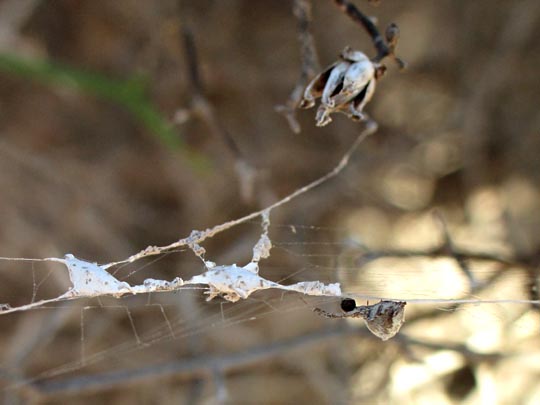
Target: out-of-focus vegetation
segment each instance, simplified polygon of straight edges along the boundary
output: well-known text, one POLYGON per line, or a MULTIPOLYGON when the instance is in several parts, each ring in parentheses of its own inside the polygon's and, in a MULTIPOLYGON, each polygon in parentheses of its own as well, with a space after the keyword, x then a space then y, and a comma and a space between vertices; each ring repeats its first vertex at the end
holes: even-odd
MULTIPOLYGON (((154 134, 162 140, 166 146, 173 148, 183 148, 183 141, 179 133, 173 129, 171 122, 159 112, 148 97, 147 85, 142 77, 125 80, 111 79, 104 75, 71 68, 66 66, 43 60, 34 60, 22 58, 15 54, 0 54, 0 69, 5 73, 52 86, 70 87, 80 91, 84 94, 94 95, 118 104, 123 107, 132 114, 134 118, 144 125, 150 134, 154 134)), ((195 164, 199 159, 199 164, 205 164, 204 159, 192 151, 184 155, 195 164)))
MULTIPOLYGON (((303 132, 294 135, 274 106, 285 102, 300 73, 299 48, 291 1, 135 1, 3 0, 0 9, 0 256, 49 257, 69 253, 101 262, 122 259, 147 246, 166 244, 190 233, 243 215, 265 206, 330 170, 359 133, 359 125, 340 115, 329 126, 316 129, 313 110, 297 112, 303 132), (195 103, 180 32, 188 26, 194 35, 205 93, 214 113, 238 147, 237 151, 191 108, 195 103), (253 200, 241 199, 237 179, 239 154, 257 170, 253 200), (192 169, 207 160, 207 177, 192 169)), ((540 95, 538 86, 540 1, 382 0, 376 7, 369 1, 355 0, 357 6, 377 19, 381 28, 393 21, 402 29, 398 54, 410 64, 404 73, 391 64, 365 111, 379 123, 379 133, 363 142, 346 171, 335 180, 272 213, 271 239, 301 243, 293 254, 283 248, 261 270, 276 281, 304 268, 296 279, 340 277, 345 286, 360 279, 382 294, 414 290, 415 281, 438 297, 465 289, 466 281, 441 275, 460 271, 441 249, 441 224, 432 216, 434 209, 444 218, 454 246, 499 260, 469 259, 468 264, 482 280, 498 275, 481 294, 485 297, 538 299, 540 254, 540 95), (336 243, 330 254, 332 272, 321 273, 308 263, 319 252, 302 243, 336 243), (358 252, 369 251, 410 253, 377 261, 358 252), (400 271, 416 275, 406 283, 394 278, 400 271), (357 267, 359 275, 341 271, 342 263, 357 267)), ((384 403, 538 403, 539 311, 536 305, 432 311, 409 304, 402 338, 383 343, 361 333, 344 333, 288 346, 293 348, 231 369, 186 373, 165 380, 149 373, 139 384, 112 384, 101 390, 70 393, 69 402, 110 402, 203 403, 219 399, 222 379, 231 403, 357 403, 361 401, 384 403)), ((155 344, 137 362, 132 354, 106 360, 126 368, 143 367, 160 358, 186 360, 243 351, 337 326, 336 322, 314 316, 309 310, 283 312, 225 330, 197 323, 208 308, 199 295, 186 292, 158 298, 183 322, 202 333, 155 344)), ((66 310, 41 310, 0 318, 3 387, 51 368, 80 358, 81 309, 87 303, 78 303, 66 310)), ((330 64, 347 44, 374 56, 370 38, 328 0, 313 1, 313 32, 322 65, 330 64)), ((96 351, 133 340, 133 331, 122 308, 86 313, 87 350, 96 351)), ((32 267, 1 263, 0 303, 26 304, 49 268, 32 267)), ((258 224, 237 229, 206 243, 209 259, 231 264, 247 260, 258 228, 258 224)), ((163 258, 135 276, 172 279, 200 272, 200 264, 186 253, 163 258)), ((152 330, 160 314, 127 299, 140 330, 152 330)), ((40 285, 39 293, 48 296, 65 290, 68 281, 55 271, 40 285)), ((28 397, 30 389, 3 391, 7 399, 28 397)), ((104 371, 98 364, 85 371, 77 367, 62 377, 104 371)), ((237 304, 248 313, 250 303, 237 304)), ((58 395, 40 398, 58 402, 58 395)))

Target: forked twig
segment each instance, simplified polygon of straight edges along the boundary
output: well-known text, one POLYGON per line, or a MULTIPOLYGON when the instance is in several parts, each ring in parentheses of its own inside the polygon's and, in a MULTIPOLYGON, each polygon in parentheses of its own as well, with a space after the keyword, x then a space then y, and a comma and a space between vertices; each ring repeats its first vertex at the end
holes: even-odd
POLYGON ((391 56, 402 69, 406 64, 394 54, 399 37, 399 30, 396 24, 391 24, 386 28, 385 38, 382 37, 373 21, 356 8, 353 4, 346 0, 334 0, 339 8, 367 31, 371 38, 377 51, 377 55, 370 59, 362 52, 356 51, 349 47, 345 47, 337 61, 323 70, 316 69, 316 53, 312 38, 309 32, 309 27, 311 4, 306 0, 294 0, 294 13, 299 22, 299 36, 301 45, 302 63, 301 75, 286 104, 275 107, 277 111, 284 114, 292 130, 296 133, 300 132, 300 126, 296 118, 295 112, 296 108, 310 108, 314 106, 316 99, 322 98, 316 114, 316 125, 320 127, 327 125, 332 121, 331 115, 336 112, 343 113, 355 122, 367 121, 368 117, 362 110, 372 97, 376 86, 376 81, 382 77, 386 70, 386 66, 381 63, 384 58, 391 56))
POLYGON ((399 28, 395 23, 391 23, 386 29, 385 38, 383 38, 378 29, 372 20, 364 14, 348 0, 334 0, 335 4, 347 15, 354 21, 362 26, 370 36, 377 52, 377 54, 373 60, 375 62, 380 62, 386 57, 391 56, 396 62, 400 68, 406 67, 406 63, 395 55, 395 50, 399 36, 399 28))

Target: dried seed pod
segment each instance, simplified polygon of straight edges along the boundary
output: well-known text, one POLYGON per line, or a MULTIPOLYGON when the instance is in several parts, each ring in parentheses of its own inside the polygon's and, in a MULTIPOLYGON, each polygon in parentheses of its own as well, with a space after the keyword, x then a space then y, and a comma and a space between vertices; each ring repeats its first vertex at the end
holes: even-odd
POLYGON ((364 53, 345 47, 340 56, 340 60, 333 64, 318 75, 309 83, 304 92, 303 98, 300 103, 300 107, 307 108, 314 106, 316 99, 320 97, 321 103, 316 114, 316 126, 325 126, 332 120, 330 115, 335 112, 342 112, 354 120, 365 120, 366 118, 362 111, 364 107, 374 94, 375 85, 379 65, 374 64, 364 53))
POLYGON ((322 94, 321 103, 328 107, 333 108, 336 104, 333 98, 333 95, 340 90, 343 86, 344 79, 351 65, 351 63, 347 61, 343 61, 336 64, 332 70, 327 80, 322 94))
POLYGON ((343 60, 347 60, 351 62, 358 62, 362 61, 369 60, 365 54, 363 52, 354 50, 350 47, 346 46, 343 51, 342 51, 340 56, 343 60))
POLYGON ((368 95, 370 99, 375 89, 375 82, 374 78, 375 70, 373 64, 366 57, 366 60, 353 63, 349 66, 342 81, 342 87, 340 91, 331 97, 332 106, 337 105, 342 105, 352 101, 358 95, 363 94, 363 105, 369 101, 367 97, 368 95), (370 90, 369 95, 367 91, 368 86, 370 90))
POLYGON ((334 68, 339 62, 337 62, 326 68, 323 72, 318 75, 309 83, 304 91, 303 99, 300 102, 299 107, 306 109, 313 107, 315 104, 315 100, 321 96, 331 73, 334 68))

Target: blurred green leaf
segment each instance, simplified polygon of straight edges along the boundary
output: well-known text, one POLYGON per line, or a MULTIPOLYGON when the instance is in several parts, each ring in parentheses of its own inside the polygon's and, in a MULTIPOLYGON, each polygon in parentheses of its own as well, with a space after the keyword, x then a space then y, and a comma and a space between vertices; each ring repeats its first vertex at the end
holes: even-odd
POLYGON ((140 78, 131 78, 126 80, 112 79, 97 73, 82 70, 46 60, 26 59, 16 55, 3 53, 0 57, 0 70, 15 75, 49 85, 57 85, 69 87, 109 100, 123 106, 140 122, 150 131, 159 137, 164 144, 171 148, 180 149, 188 158, 193 166, 198 169, 208 168, 208 163, 205 158, 193 151, 188 151, 181 137, 173 131, 169 122, 155 107, 147 96, 144 81, 140 78))

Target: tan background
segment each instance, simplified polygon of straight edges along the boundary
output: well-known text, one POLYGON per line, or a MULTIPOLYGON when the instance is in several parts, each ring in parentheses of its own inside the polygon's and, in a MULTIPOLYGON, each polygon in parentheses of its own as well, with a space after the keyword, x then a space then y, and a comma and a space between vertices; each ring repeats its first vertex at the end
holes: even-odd
MULTIPOLYGON (((4 0, 0 5, 0 45, 3 52, 34 60, 43 58, 116 80, 139 76, 147 85, 147 95, 167 123, 192 103, 180 27, 189 26, 195 36, 204 88, 219 120, 235 140, 247 161, 259 171, 252 201, 241 199, 234 169, 235 158, 206 123, 195 117, 173 126, 175 133, 212 165, 199 171, 183 151, 167 146, 124 105, 67 84, 46 83, 18 72, 0 71, 0 256, 59 257, 68 252, 103 263, 124 258, 148 245, 160 245, 261 208, 330 170, 360 131, 360 126, 339 115, 324 129, 314 127, 314 110, 298 112, 303 133, 294 135, 273 106, 285 102, 299 75, 300 61, 291 1, 67 1, 4 0)), ((376 16, 381 27, 396 21, 402 30, 398 53, 410 66, 400 73, 392 63, 366 110, 379 124, 380 131, 361 145, 345 174, 273 213, 272 239, 302 242, 335 241, 338 247, 329 250, 335 269, 350 237, 372 249, 413 249, 427 251, 441 244, 441 229, 431 212, 443 213, 454 241, 462 249, 509 259, 511 265, 487 261, 488 271, 507 270, 511 281, 494 287, 494 297, 537 298, 540 235, 540 181, 539 48, 540 9, 538 1, 382 0, 377 8, 359 0, 354 2, 368 14, 376 16), (302 228, 296 235, 280 223, 332 228, 332 233, 302 228)), ((65 399, 71 403, 210 403, 224 400, 233 403, 422 403, 473 403, 482 399, 510 403, 533 403, 540 400, 538 388, 538 307, 512 307, 487 322, 501 338, 482 347, 470 339, 478 330, 457 331, 460 322, 437 310, 427 324, 438 328, 434 335, 411 318, 403 336, 422 340, 419 346, 404 338, 382 343, 368 334, 337 331, 335 337, 320 337, 320 328, 336 327, 339 322, 320 319, 306 311, 278 312, 239 327, 213 328, 205 317, 201 333, 197 328, 199 309, 219 314, 219 304, 204 304, 196 291, 159 298, 183 324, 176 339, 158 342, 148 350, 110 351, 95 366, 63 372, 58 378, 97 374, 112 369, 136 369, 163 361, 245 352, 293 337, 308 337, 251 363, 247 361, 215 371, 203 364, 163 379, 151 371, 135 383, 122 380, 93 391, 78 390, 65 399), (517 320, 523 325, 518 332, 505 334, 517 320)), ((62 308, 1 317, 2 385, 8 386, 79 358, 82 302, 62 308)), ((312 26, 322 66, 332 63, 346 44, 373 54, 368 36, 329 1, 315 0, 312 26)), ((93 353, 134 339, 124 308, 85 311, 86 348, 93 353)), ((247 261, 259 228, 256 222, 227 233, 206 244, 211 258, 226 263, 247 261)), ((32 300, 32 265, 1 262, 0 301, 19 306, 32 300)), ((201 271, 199 263, 187 253, 168 256, 140 274, 142 278, 185 276, 201 271)), ((139 331, 163 324, 158 309, 144 308, 144 298, 107 303, 132 307, 139 331)), ((277 252, 266 276, 278 279, 301 267, 305 258, 277 252)), ((4 391, 5 399, 58 402, 60 394, 42 395, 27 386, 4 391)), ((38 288, 39 298, 61 293, 68 282, 58 269, 38 288)), ((310 270, 309 276, 335 281, 335 274, 310 270)), ((403 259, 391 263, 417 269, 424 264, 403 259)), ((238 319, 245 320, 251 304, 238 304, 238 319)), ((34 267, 39 281, 50 268, 41 264, 34 267)), ((434 260, 427 265, 436 272, 440 263, 434 260)), ((482 264, 469 261, 475 271, 482 264)))

